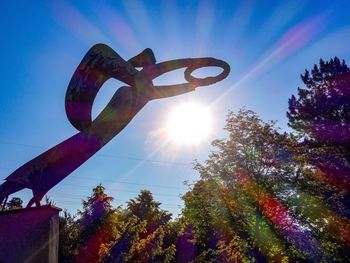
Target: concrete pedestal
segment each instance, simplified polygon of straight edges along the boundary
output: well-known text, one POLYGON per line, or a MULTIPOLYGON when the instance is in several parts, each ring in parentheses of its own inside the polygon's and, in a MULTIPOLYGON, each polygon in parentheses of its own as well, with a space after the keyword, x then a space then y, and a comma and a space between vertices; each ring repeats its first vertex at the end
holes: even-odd
POLYGON ((21 209, 10 211, 5 211, 0 213, 0 263, 25 262, 51 262, 55 263, 58 262, 59 223, 59 213, 60 209, 56 207, 48 205, 39 207, 21 209))

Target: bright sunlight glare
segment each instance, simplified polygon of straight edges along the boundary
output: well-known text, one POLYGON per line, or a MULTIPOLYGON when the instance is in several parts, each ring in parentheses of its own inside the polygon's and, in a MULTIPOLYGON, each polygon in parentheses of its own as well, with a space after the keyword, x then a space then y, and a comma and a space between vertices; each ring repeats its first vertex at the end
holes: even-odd
POLYGON ((200 143, 210 134, 212 122, 211 113, 208 108, 196 103, 189 102, 177 106, 171 111, 168 120, 166 128, 169 139, 177 144, 191 145, 200 143))

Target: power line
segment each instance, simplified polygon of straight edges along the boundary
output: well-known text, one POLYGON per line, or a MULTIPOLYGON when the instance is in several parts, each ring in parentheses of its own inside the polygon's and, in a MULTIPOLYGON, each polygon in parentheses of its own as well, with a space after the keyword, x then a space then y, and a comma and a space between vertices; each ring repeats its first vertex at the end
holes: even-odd
MULTIPOLYGON (((146 159, 138 157, 127 156, 108 154, 96 154, 96 156, 100 157, 109 158, 122 159, 138 161, 143 161, 153 163, 163 164, 172 165, 184 166, 188 166, 192 165, 191 163, 181 162, 166 161, 150 159, 146 159)), ((8 142, 1 140, 0 141, 1 144, 14 145, 27 147, 36 148, 46 149, 47 147, 40 146, 27 144, 12 142, 8 142)))
MULTIPOLYGON (((115 183, 127 184, 132 185, 146 186, 151 187, 167 188, 169 189, 186 190, 187 190, 186 188, 171 186, 162 185, 154 184, 145 184, 130 182, 124 181, 120 181, 105 179, 103 179, 103 181, 115 183)), ((82 176, 78 176, 73 179, 83 179, 92 180, 96 181, 96 178, 86 177, 82 176)))
MULTIPOLYGON (((81 200, 87 197, 82 196, 80 197, 77 197, 81 195, 68 194, 66 195, 71 195, 71 197, 62 196, 55 198, 51 198, 53 199, 57 199, 59 200, 63 198, 62 202, 63 201, 76 200, 81 200), (69 200, 64 200, 64 199, 68 199, 69 200)), ((161 205, 169 206, 173 206, 178 207, 182 205, 178 204, 173 204, 165 203, 161 203, 161 205)), ((129 199, 130 200, 122 199, 117 199, 119 201, 124 202, 128 202, 131 200, 129 199)), ((51 200, 54 201, 56 200, 51 200)))
MULTIPOLYGON (((105 190, 113 192, 126 192, 138 194, 140 192, 126 190, 115 188, 108 188, 105 190)), ((83 185, 70 184, 64 183, 62 185, 78 187, 84 188, 88 188, 91 189, 91 187, 83 185)), ((160 193, 156 193, 152 192, 152 194, 163 196, 175 197, 179 197, 179 195, 164 194, 160 193)))
MULTIPOLYGON (((153 187, 171 189, 182 190, 188 190, 188 189, 180 187, 171 186, 154 184, 146 184, 131 182, 123 181, 119 181, 107 179, 103 179, 100 181, 106 182, 110 182, 118 184, 139 185, 137 186, 140 186, 153 187)), ((81 176, 77 176, 73 178, 78 180, 83 179, 87 180, 96 181, 101 178, 94 178, 81 176)), ((92 188, 88 186, 78 185, 72 184, 62 183, 63 185, 83 187, 92 188)), ((4 167, 0 167, 0 169, 10 169, 12 168, 4 167)))
POLYGON ((97 154, 97 156, 102 157, 115 158, 122 159, 126 159, 138 161, 142 161, 155 163, 166 164, 173 165, 177 165, 186 166, 191 165, 191 163, 179 162, 167 161, 163 161, 151 159, 145 159, 136 157, 124 156, 108 154, 97 154))
POLYGON ((34 148, 40 148, 42 149, 46 147, 41 146, 37 146, 33 145, 20 143, 12 142, 8 142, 1 140, 0 141, 1 144, 14 145, 27 147, 34 148))

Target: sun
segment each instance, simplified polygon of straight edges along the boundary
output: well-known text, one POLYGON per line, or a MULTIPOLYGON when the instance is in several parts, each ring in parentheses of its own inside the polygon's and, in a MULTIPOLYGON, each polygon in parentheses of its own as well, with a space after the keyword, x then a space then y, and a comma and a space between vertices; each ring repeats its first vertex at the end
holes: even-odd
POLYGON ((168 117, 166 128, 166 131, 169 139, 175 143, 181 145, 191 145, 198 144, 208 137, 211 131, 212 123, 212 117, 209 108, 194 102, 186 102, 188 103, 181 104, 173 108, 168 117))

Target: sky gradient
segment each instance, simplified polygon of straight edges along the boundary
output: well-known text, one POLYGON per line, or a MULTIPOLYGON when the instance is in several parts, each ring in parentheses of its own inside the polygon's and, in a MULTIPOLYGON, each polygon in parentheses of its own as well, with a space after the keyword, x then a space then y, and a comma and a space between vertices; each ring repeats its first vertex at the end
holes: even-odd
MULTIPOLYGON (((350 18, 348 12, 350 5, 348 1, 129 1, 52 1, 43 3, 39 1, 18 1, 1 7, 0 25, 2 58, 0 65, 1 82, 0 111, 1 124, 0 135, 0 179, 4 179, 18 167, 77 132, 67 119, 64 107, 66 88, 74 71, 89 48, 96 43, 106 43, 127 60, 147 47, 152 49, 158 62, 187 57, 213 57, 224 60, 231 65, 231 73, 227 79, 209 87, 198 88, 195 92, 173 98, 150 102, 123 131, 99 152, 47 194, 57 205, 74 213, 81 207, 81 200, 90 194, 92 188, 101 182, 118 205, 136 196, 141 189, 150 189, 156 200, 162 202, 162 207, 176 215, 181 211, 182 202, 180 196, 188 188, 182 183, 186 180, 192 182, 200 177, 191 167, 195 158, 203 162, 210 151, 210 143, 213 139, 225 137, 224 128, 226 114, 230 110, 235 111, 244 106, 257 112, 264 120, 275 119, 283 130, 288 130, 286 114, 289 98, 301 84, 300 75, 307 68, 318 62, 321 57, 326 60, 336 56, 350 63, 350 18), (164 128, 168 114, 177 104, 190 100, 210 107, 215 121, 211 136, 198 147, 179 147, 165 141, 164 128)), ((100 91, 94 104, 93 116, 102 110, 116 90, 124 84, 116 80, 109 80, 100 91)), ((173 84, 184 81, 180 70, 154 80, 154 84, 173 84)), ((16 195, 27 201, 31 194, 29 190, 16 195)))

